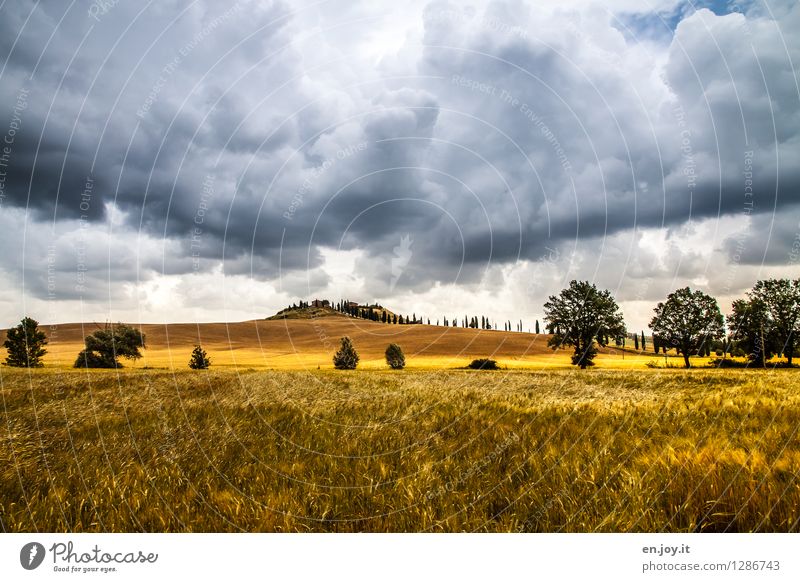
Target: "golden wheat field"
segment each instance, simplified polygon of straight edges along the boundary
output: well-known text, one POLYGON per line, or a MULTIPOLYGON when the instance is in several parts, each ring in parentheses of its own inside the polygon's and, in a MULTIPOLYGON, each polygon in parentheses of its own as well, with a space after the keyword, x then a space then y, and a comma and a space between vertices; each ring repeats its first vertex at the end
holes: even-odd
POLYGON ((63 369, 15 370, 1 369, 2 418, 0 433, 0 525, 4 531, 245 531, 512 532, 795 531, 800 529, 800 380, 793 370, 683 370, 397 371, 132 370, 91 372, 63 369))

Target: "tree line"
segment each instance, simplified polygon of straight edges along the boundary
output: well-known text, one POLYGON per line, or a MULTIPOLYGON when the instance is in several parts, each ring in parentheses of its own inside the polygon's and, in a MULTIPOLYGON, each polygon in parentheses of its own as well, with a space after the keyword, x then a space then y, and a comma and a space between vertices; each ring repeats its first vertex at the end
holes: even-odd
MULTIPOLYGON (((279 315, 295 310, 313 307, 323 307, 331 309, 352 317, 388 324, 423 324, 450 327, 457 327, 487 330, 498 330, 498 323, 486 315, 445 316, 432 321, 430 317, 417 316, 415 312, 410 315, 400 315, 390 312, 380 305, 376 303, 372 305, 361 305, 347 299, 336 301, 318 299, 310 302, 302 300, 293 303, 281 311, 279 315)), ((509 331, 524 332, 523 319, 513 322, 509 320, 503 322, 503 331, 509 331)), ((534 326, 535 333, 540 334, 540 326, 539 321, 535 319, 534 326)))
MULTIPOLYGON (((683 357, 685 367, 691 367, 690 356, 710 356, 712 349, 723 358, 736 350, 747 358, 750 365, 766 366, 767 360, 776 355, 786 357, 788 366, 792 366, 800 324, 800 279, 768 279, 758 281, 743 299, 734 300, 728 320, 721 313, 716 299, 705 293, 685 287, 674 291, 656 305, 649 326, 653 333, 652 342, 654 351, 673 349, 683 357)), ((590 366, 597 353, 597 345, 607 346, 612 339, 618 346, 623 345, 627 334, 620 309, 609 291, 599 290, 590 282, 573 280, 558 296, 550 296, 544 307, 550 346, 555 349, 567 346, 573 348, 572 363, 582 368, 590 366)), ((640 349, 645 350, 646 340, 642 331, 640 349)), ((634 333, 635 345, 639 350, 639 337, 634 333)))

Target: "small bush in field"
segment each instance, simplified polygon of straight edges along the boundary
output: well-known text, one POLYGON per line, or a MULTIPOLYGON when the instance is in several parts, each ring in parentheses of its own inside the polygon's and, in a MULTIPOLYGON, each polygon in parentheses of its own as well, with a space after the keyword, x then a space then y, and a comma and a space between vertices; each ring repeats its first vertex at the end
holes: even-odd
POLYGON ((476 359, 471 362, 468 367, 471 369, 492 370, 496 370, 500 369, 496 361, 492 359, 484 358, 479 358, 481 359, 476 359))

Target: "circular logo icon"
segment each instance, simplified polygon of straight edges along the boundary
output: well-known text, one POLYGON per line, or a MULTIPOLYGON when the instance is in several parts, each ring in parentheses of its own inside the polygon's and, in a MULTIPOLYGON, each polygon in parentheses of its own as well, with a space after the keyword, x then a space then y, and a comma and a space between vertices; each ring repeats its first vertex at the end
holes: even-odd
POLYGON ((33 570, 40 566, 45 557, 45 549, 43 545, 37 542, 30 542, 23 546, 20 552, 20 562, 23 568, 27 570, 33 570))

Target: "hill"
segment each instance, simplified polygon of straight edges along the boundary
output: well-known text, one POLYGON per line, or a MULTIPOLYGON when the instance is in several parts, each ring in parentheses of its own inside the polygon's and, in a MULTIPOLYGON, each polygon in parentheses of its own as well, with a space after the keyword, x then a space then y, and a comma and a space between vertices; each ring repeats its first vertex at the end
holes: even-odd
MULTIPOLYGON (((478 357, 490 357, 509 367, 569 367, 569 352, 565 350, 554 352, 547 347, 548 335, 425 325, 392 325, 350 317, 329 309, 324 317, 303 316, 299 313, 292 316, 230 323, 199 323, 143 324, 139 326, 146 335, 146 348, 143 359, 134 366, 185 368, 194 345, 200 344, 206 349, 214 366, 228 366, 283 369, 332 368, 331 357, 338 347, 340 338, 346 335, 352 339, 361 357, 361 368, 385 368, 384 351, 388 343, 399 343, 404 350, 409 367, 434 368, 450 368, 461 367, 478 357)), ((83 338, 103 325, 95 323, 69 323, 54 326, 42 325, 49 338, 48 353, 44 359, 46 365, 71 366, 83 345, 83 338)), ((601 350, 597 362, 601 366, 643 367, 644 362, 654 358, 653 354, 638 355, 632 350, 622 351, 606 348, 601 350)), ((5 357, 4 350, 0 349, 0 359, 5 357)), ((135 364, 123 361, 128 368, 135 364)))

